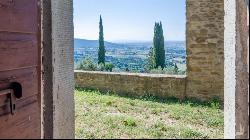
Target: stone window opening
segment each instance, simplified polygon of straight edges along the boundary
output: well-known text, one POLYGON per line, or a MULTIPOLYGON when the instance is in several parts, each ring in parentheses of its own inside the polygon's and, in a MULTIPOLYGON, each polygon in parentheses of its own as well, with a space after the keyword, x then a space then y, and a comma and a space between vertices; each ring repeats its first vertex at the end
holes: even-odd
MULTIPOLYGON (((239 82, 235 77, 245 79, 235 74, 240 72, 236 71, 236 67, 240 69, 240 65, 234 63, 240 54, 235 52, 239 45, 235 38, 236 34, 239 36, 244 36, 235 30, 239 28, 236 18, 240 16, 236 14, 244 10, 243 1, 232 0, 216 1, 215 3, 211 3, 206 0, 202 0, 198 2, 193 0, 187 0, 187 51, 190 53, 187 53, 187 67, 188 71, 187 76, 185 79, 185 96, 197 96, 206 99, 215 94, 220 96, 224 100, 225 112, 225 123, 224 134, 225 138, 247 138, 249 133, 247 124, 248 120, 248 115, 244 114, 248 111, 248 103, 243 99, 249 99, 242 95, 246 92, 236 87, 242 87, 245 91, 245 85, 239 82), (236 107, 234 103, 241 107, 240 109, 236 107), (202 64, 201 60, 207 60, 202 64), (235 5, 239 6, 237 10, 235 5), (193 55, 195 54, 199 54, 201 56, 193 55), (241 99, 237 101, 236 97, 241 99), (206 27, 206 29, 202 29, 202 27, 206 27), (210 70, 215 67, 215 70, 210 70), (196 24, 201 24, 200 26, 196 24)), ((43 114, 45 119, 52 118, 44 122, 45 127, 44 131, 51 129, 52 131, 45 133, 47 134, 51 133, 51 135, 46 135, 56 138, 73 138, 74 132, 74 121, 72 113, 73 106, 73 96, 69 96, 73 89, 74 80, 72 71, 73 69, 73 49, 68 47, 73 45, 73 8, 72 1, 66 1, 54 0, 49 9, 51 9, 51 17, 44 16, 48 21, 52 20, 52 24, 46 27, 51 27, 51 32, 45 35, 51 34, 53 39, 51 39, 52 44, 51 62, 54 62, 52 76, 49 76, 53 82, 51 92, 44 94, 44 100, 49 101, 47 94, 52 94, 52 104, 46 103, 47 107, 56 109, 47 114, 43 114), (69 62, 65 61, 66 59, 62 55, 65 50, 69 51, 69 62), (70 70, 66 69, 62 62, 66 62, 64 64, 69 64, 70 70), (69 36, 64 36, 66 30, 69 36), (66 90, 60 89, 64 85, 66 90), (63 104, 61 99, 65 99, 63 104), (63 35, 64 40, 60 39, 63 35), (70 78, 66 78, 65 75, 69 76, 70 78), (69 128, 73 129, 69 132, 69 128), (51 120, 53 123, 51 126, 51 120), (67 83, 62 82, 63 80, 67 83)), ((46 66, 52 66, 50 63, 46 66)), ((245 23, 244 19, 241 23, 245 23)), ((245 72, 245 68, 241 70, 245 72)), ((75 77, 79 76, 76 73, 75 77)))

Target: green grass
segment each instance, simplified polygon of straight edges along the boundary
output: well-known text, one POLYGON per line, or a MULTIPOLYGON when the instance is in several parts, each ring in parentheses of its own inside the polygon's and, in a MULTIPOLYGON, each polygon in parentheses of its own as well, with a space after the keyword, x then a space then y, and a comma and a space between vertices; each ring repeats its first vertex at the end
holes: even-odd
POLYGON ((75 120, 76 126, 75 130, 76 138, 94 139, 103 138, 128 138, 132 139, 143 138, 223 138, 223 128, 224 124, 223 115, 223 110, 219 109, 218 103, 214 102, 207 103, 203 103, 191 100, 180 101, 174 98, 164 99, 158 99, 150 96, 135 98, 121 97, 107 93, 105 94, 92 90, 85 90, 78 88, 75 91, 75 120))

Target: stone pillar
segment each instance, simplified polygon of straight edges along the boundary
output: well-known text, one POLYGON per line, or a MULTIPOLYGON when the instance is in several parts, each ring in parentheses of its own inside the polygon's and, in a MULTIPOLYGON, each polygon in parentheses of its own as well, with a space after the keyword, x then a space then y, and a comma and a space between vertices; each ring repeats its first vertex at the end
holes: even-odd
POLYGON ((51 23, 51 0, 43 0, 41 1, 42 9, 42 17, 42 25, 41 23, 42 29, 42 40, 42 83, 42 100, 42 108, 42 112, 41 112, 43 117, 42 122, 42 138, 48 139, 52 139, 53 137, 53 76, 52 55, 52 41, 51 30, 52 32, 51 23))
POLYGON ((235 88, 236 82, 235 78, 236 74, 235 69, 235 62, 236 56, 235 49, 236 43, 235 39, 236 35, 236 6, 235 0, 225 0, 225 46, 224 50, 225 56, 225 74, 226 72, 224 79, 225 79, 224 86, 225 91, 224 102, 224 138, 228 139, 232 139, 235 138, 235 88))
POLYGON ((224 132, 225 138, 234 138, 238 139, 243 138, 249 138, 249 120, 248 85, 249 81, 248 72, 249 63, 248 65, 248 29, 247 22, 248 24, 247 11, 247 4, 245 0, 225 0, 225 34, 224 39, 225 45, 224 49, 225 55, 225 78, 224 87, 225 91, 224 104, 224 121, 225 119, 224 132))
POLYGON ((249 53, 248 42, 249 32, 247 22, 248 24, 247 10, 248 12, 247 6, 247 2, 244 0, 236 0, 236 53, 236 61, 235 65, 236 69, 236 84, 235 103, 235 107, 236 131, 236 137, 237 139, 248 138, 249 128, 249 115, 248 113, 249 109, 248 98, 249 100, 248 91, 249 78, 248 69, 249 68, 248 61, 248 51, 249 53))
POLYGON ((186 97, 195 97, 204 100, 210 99, 214 97, 218 97, 223 101, 223 96, 224 66, 224 16, 224 0, 187 0, 186 2, 187 14, 186 12, 187 23, 186 27, 187 43, 187 84, 186 97))
POLYGON ((75 137, 74 130, 75 130, 74 121, 74 81, 73 58, 74 43, 73 40, 74 36, 73 31, 73 0, 42 0, 42 18, 43 16, 42 22, 43 32, 42 36, 43 44, 43 54, 42 58, 43 64, 43 73, 42 75, 43 83, 42 87, 43 91, 43 128, 43 138, 51 138, 58 139, 56 138, 66 139, 64 138, 72 139, 75 137))
POLYGON ((73 0, 51 0, 52 14, 52 38, 53 58, 52 62, 53 68, 53 106, 54 112, 53 110, 54 118, 53 117, 54 124, 53 133, 53 138, 74 138, 74 128, 75 130, 74 123, 74 71, 73 56, 74 44, 73 40, 74 36, 73 21, 73 0))

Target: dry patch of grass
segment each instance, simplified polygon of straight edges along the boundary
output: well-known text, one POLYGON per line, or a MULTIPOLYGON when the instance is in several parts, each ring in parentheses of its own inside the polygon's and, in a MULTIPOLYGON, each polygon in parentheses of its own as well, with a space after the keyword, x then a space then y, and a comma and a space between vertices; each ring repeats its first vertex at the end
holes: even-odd
POLYGON ((174 99, 158 100, 151 97, 143 97, 139 99, 133 98, 120 97, 115 95, 103 94, 97 91, 90 91, 79 89, 75 89, 75 117, 76 129, 75 127, 76 138, 94 139, 103 138, 128 138, 132 139, 143 138, 223 138, 223 128, 224 124, 223 115, 223 111, 216 106, 216 102, 209 105, 201 104, 187 101, 183 102, 174 99))

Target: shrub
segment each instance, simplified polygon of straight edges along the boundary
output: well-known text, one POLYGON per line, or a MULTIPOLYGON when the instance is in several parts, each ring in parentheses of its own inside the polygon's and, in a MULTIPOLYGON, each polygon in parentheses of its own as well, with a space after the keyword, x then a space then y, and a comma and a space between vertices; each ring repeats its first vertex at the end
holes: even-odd
POLYGON ((104 71, 105 69, 105 64, 103 63, 101 63, 97 65, 97 70, 100 71, 104 71))
POLYGON ((163 69, 160 67, 156 68, 158 69, 154 69, 150 70, 150 73, 157 74, 165 74, 163 69))
POLYGON ((180 71, 176 65, 172 66, 169 66, 163 69, 160 67, 156 68, 158 69, 153 69, 149 71, 149 73, 156 74, 162 74, 177 75, 183 75, 187 72, 183 71, 180 71))
POLYGON ((223 106, 220 104, 221 102, 219 98, 220 97, 215 96, 211 99, 211 102, 210 100, 208 104, 211 105, 209 106, 215 109, 219 109, 223 106))
POLYGON ((127 119, 123 121, 123 123, 125 126, 136 127, 137 125, 135 120, 131 118, 127 118, 127 119))
POLYGON ((94 71, 98 68, 97 67, 94 63, 92 59, 89 57, 86 58, 81 61, 80 62, 77 66, 77 69, 80 70, 87 70, 94 71))
POLYGON ((112 72, 112 71, 115 66, 111 63, 106 63, 105 66, 105 70, 108 71, 112 72))

